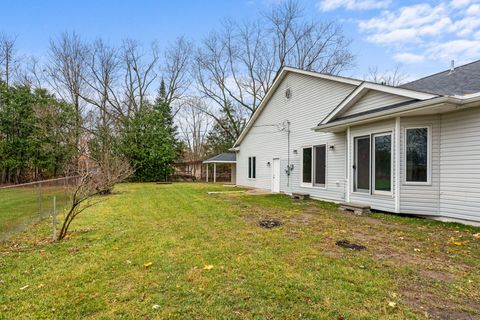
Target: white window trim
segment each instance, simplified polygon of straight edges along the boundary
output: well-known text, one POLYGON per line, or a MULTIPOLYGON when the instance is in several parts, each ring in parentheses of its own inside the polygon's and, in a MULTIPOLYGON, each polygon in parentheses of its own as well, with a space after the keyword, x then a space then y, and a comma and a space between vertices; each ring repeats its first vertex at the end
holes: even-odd
MULTIPOLYGON (((393 189, 394 177, 394 173, 393 168, 394 164, 393 145, 394 143, 392 139, 391 148, 391 191, 375 191, 374 181, 373 177, 374 173, 374 152, 372 148, 375 136, 384 135, 391 135, 393 140, 393 130, 387 130, 385 131, 379 131, 371 132, 363 134, 354 135, 351 140, 353 144, 353 164, 357 166, 357 145, 355 142, 356 138, 369 137, 370 139, 369 152, 370 150, 370 161, 369 165, 370 169, 369 180, 369 189, 356 189, 355 186, 357 179, 357 175, 358 171, 355 169, 351 182, 352 194, 360 195, 379 196, 386 196, 393 197, 394 195, 393 189)), ((350 170, 353 170, 353 166, 351 166, 350 170)))
POLYGON ((403 132, 404 136, 403 151, 403 157, 404 163, 403 167, 404 171, 403 178, 403 185, 422 186, 431 186, 432 184, 431 180, 432 172, 432 125, 424 125, 422 126, 406 126, 403 132), (427 140, 428 138, 427 145, 427 181, 417 181, 419 182, 411 181, 407 181, 407 148, 406 150, 407 142, 407 130, 412 129, 424 129, 425 127, 427 130, 427 140))
POLYGON ((329 148, 327 143, 320 144, 301 146, 300 173, 300 187, 307 188, 323 189, 327 190, 328 176, 328 152, 329 148), (315 175, 314 177, 315 164, 314 147, 320 146, 325 145, 325 184, 315 184, 315 175), (312 150, 311 173, 311 183, 307 183, 303 182, 303 150, 309 148, 312 150))
POLYGON ((371 190, 372 194, 377 195, 384 195, 393 196, 393 185, 394 181, 393 176, 394 176, 393 167, 393 143, 394 145, 393 137, 393 133, 391 130, 386 132, 376 133, 371 135, 371 159, 370 157, 371 165, 371 178, 370 176, 371 183, 371 190), (375 179, 375 149, 374 145, 375 141, 375 137, 382 136, 386 136, 389 135, 391 140, 391 144, 390 155, 391 159, 390 164, 390 173, 391 177, 390 182, 390 191, 376 190, 375 179))
POLYGON ((362 195, 370 195, 371 193, 371 188, 372 182, 371 175, 372 177, 371 163, 372 159, 371 158, 371 145, 372 135, 373 134, 369 133, 368 134, 364 134, 358 135, 352 137, 353 145, 353 164, 349 170, 353 170, 353 165, 357 166, 357 153, 358 155, 357 148, 356 139, 359 138, 364 138, 368 136, 370 140, 369 149, 370 157, 369 168, 370 166, 369 179, 369 189, 358 189, 357 190, 356 185, 358 178, 358 172, 357 168, 355 168, 352 181, 352 193, 362 195))
MULTIPOLYGON (((254 175, 250 173, 250 159, 253 159, 255 157, 255 168, 256 166, 257 162, 256 157, 257 156, 248 156, 248 160, 247 173, 247 179, 250 180, 256 180, 256 176, 257 172, 256 167, 255 170, 255 177, 249 177, 252 176, 254 175)), ((252 164, 252 169, 253 169, 253 165, 252 164)), ((252 171, 253 174, 253 170, 252 171)))
POLYGON ((312 145, 312 155, 313 159, 312 164, 313 168, 312 169, 312 181, 313 187, 321 189, 327 189, 328 175, 327 177, 328 169, 328 151, 329 149, 327 143, 322 144, 312 145), (316 158, 314 155, 314 147, 325 146, 325 183, 323 184, 315 184, 315 172, 316 158))
POLYGON ((312 188, 313 186, 313 178, 312 176, 312 181, 309 183, 303 182, 303 166, 304 160, 303 162, 304 156, 304 149, 308 149, 308 148, 312 149, 312 157, 311 166, 312 166, 311 171, 313 176, 313 150, 312 145, 308 145, 310 146, 303 146, 299 149, 301 149, 300 169, 300 186, 303 187, 308 187, 312 188))

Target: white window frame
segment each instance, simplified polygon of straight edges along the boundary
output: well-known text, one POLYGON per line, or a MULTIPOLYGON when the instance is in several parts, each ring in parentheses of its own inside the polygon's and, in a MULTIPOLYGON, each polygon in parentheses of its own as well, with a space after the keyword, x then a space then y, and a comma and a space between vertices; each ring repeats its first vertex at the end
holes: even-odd
POLYGON ((432 173, 432 125, 424 125, 422 126, 406 126, 403 132, 404 136, 403 149, 403 163, 404 161, 403 168, 404 172, 403 173, 403 185, 429 186, 432 185, 431 179, 432 173), (427 181, 407 181, 407 131, 413 129, 424 129, 427 128, 427 140, 428 138, 427 145, 427 181))
POLYGON ((370 184, 372 194, 383 195, 393 195, 393 187, 394 180, 393 178, 394 174, 393 170, 394 170, 393 162, 394 164, 393 143, 394 145, 393 136, 393 131, 388 131, 379 133, 371 134, 371 143, 370 150, 371 154, 370 158, 371 166, 371 178, 370 176, 371 186, 370 184), (391 146, 390 153, 391 157, 390 166, 390 191, 376 190, 375 179, 375 137, 383 136, 387 136, 388 134, 391 138, 391 146))
MULTIPOLYGON (((370 159, 369 166, 370 170, 369 179, 369 189, 357 189, 356 186, 358 172, 356 167, 354 172, 353 177, 351 184, 353 194, 363 195, 363 196, 367 195, 376 196, 374 195, 383 196, 389 196, 393 197, 394 195, 393 188, 394 190, 394 153, 393 155, 394 147, 394 135, 393 130, 388 130, 383 131, 378 131, 361 134, 356 135, 352 136, 353 152, 353 164, 357 167, 357 145, 355 142, 357 138, 367 137, 367 135, 370 139, 369 152, 370 150, 370 159), (375 191, 374 170, 374 137, 382 135, 391 135, 392 142, 391 143, 391 191, 375 191)), ((353 170, 352 166, 349 170, 353 170)))
POLYGON ((300 163, 300 187, 310 188, 323 189, 327 189, 328 175, 328 152, 329 148, 327 143, 320 144, 310 145, 300 147, 301 152, 300 163), (315 184, 315 163, 316 159, 314 153, 314 148, 318 146, 322 146, 325 145, 325 184, 315 184), (312 153, 311 168, 311 182, 307 183, 303 182, 303 149, 311 149, 312 153))
MULTIPOLYGON (((371 194, 372 184, 372 158, 371 160, 372 154, 372 135, 373 134, 369 133, 367 134, 363 134, 356 136, 352 137, 354 153, 353 156, 353 164, 355 165, 355 169, 352 181, 352 193, 354 193, 364 195, 368 194, 369 195, 371 194), (356 186, 358 180, 357 155, 358 153, 356 141, 357 138, 363 138, 367 137, 368 136, 370 140, 369 147, 369 151, 370 157, 369 166, 370 170, 369 175, 369 189, 358 189, 356 186)), ((353 169, 353 165, 352 168, 350 169, 353 169)))
POLYGON ((248 179, 251 180, 255 180, 256 178, 256 172, 257 174, 256 166, 257 162, 256 160, 256 156, 248 156, 247 174, 248 179), (255 177, 253 177, 253 162, 251 167, 250 162, 250 161, 254 159, 252 158, 255 158, 255 177), (252 170, 249 169, 252 168, 252 170))

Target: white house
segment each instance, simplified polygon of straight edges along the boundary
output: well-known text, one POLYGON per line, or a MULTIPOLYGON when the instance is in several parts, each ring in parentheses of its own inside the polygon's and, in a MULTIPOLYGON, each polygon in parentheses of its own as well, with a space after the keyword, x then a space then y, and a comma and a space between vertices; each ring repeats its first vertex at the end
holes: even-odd
POLYGON ((299 70, 288 67, 283 69, 235 144, 237 170, 236 181, 237 185, 268 189, 289 194, 293 192, 309 193, 311 197, 326 200, 368 204, 374 209, 390 212, 427 216, 443 220, 455 220, 480 224, 480 60, 396 87, 387 86, 354 79, 299 70))

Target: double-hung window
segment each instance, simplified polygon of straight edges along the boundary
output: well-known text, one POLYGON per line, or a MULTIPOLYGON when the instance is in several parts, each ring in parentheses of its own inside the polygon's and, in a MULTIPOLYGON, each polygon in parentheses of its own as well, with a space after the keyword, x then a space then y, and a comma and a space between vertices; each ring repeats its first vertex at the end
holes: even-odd
POLYGON ((256 157, 249 157, 248 160, 248 178, 255 179, 256 177, 256 157))
POLYGON ((302 149, 302 186, 312 186, 325 187, 326 183, 326 166, 327 162, 326 145, 324 144, 311 147, 306 147, 302 149))
POLYGON ((405 128, 405 182, 415 184, 424 184, 429 183, 430 179, 430 136, 429 127, 417 127, 415 128, 405 128))

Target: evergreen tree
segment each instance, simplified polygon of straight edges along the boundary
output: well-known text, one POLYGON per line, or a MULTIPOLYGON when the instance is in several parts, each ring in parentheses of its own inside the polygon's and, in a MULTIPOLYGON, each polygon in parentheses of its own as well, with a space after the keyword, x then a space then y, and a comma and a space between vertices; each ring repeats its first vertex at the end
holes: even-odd
POLYGON ((223 110, 220 120, 216 122, 211 131, 208 133, 206 145, 207 151, 207 156, 213 156, 220 153, 226 152, 234 146, 235 140, 228 132, 233 132, 235 131, 234 127, 239 128, 243 128, 246 122, 242 119, 238 119, 234 121, 231 117, 229 117, 227 111, 223 110))
POLYGON ((135 172, 132 179, 136 181, 166 181, 173 172, 173 163, 178 157, 180 149, 180 144, 178 140, 171 108, 166 99, 166 94, 164 82, 162 81, 158 94, 153 105, 147 104, 130 120, 126 124, 122 136, 122 150, 134 168, 135 172))

